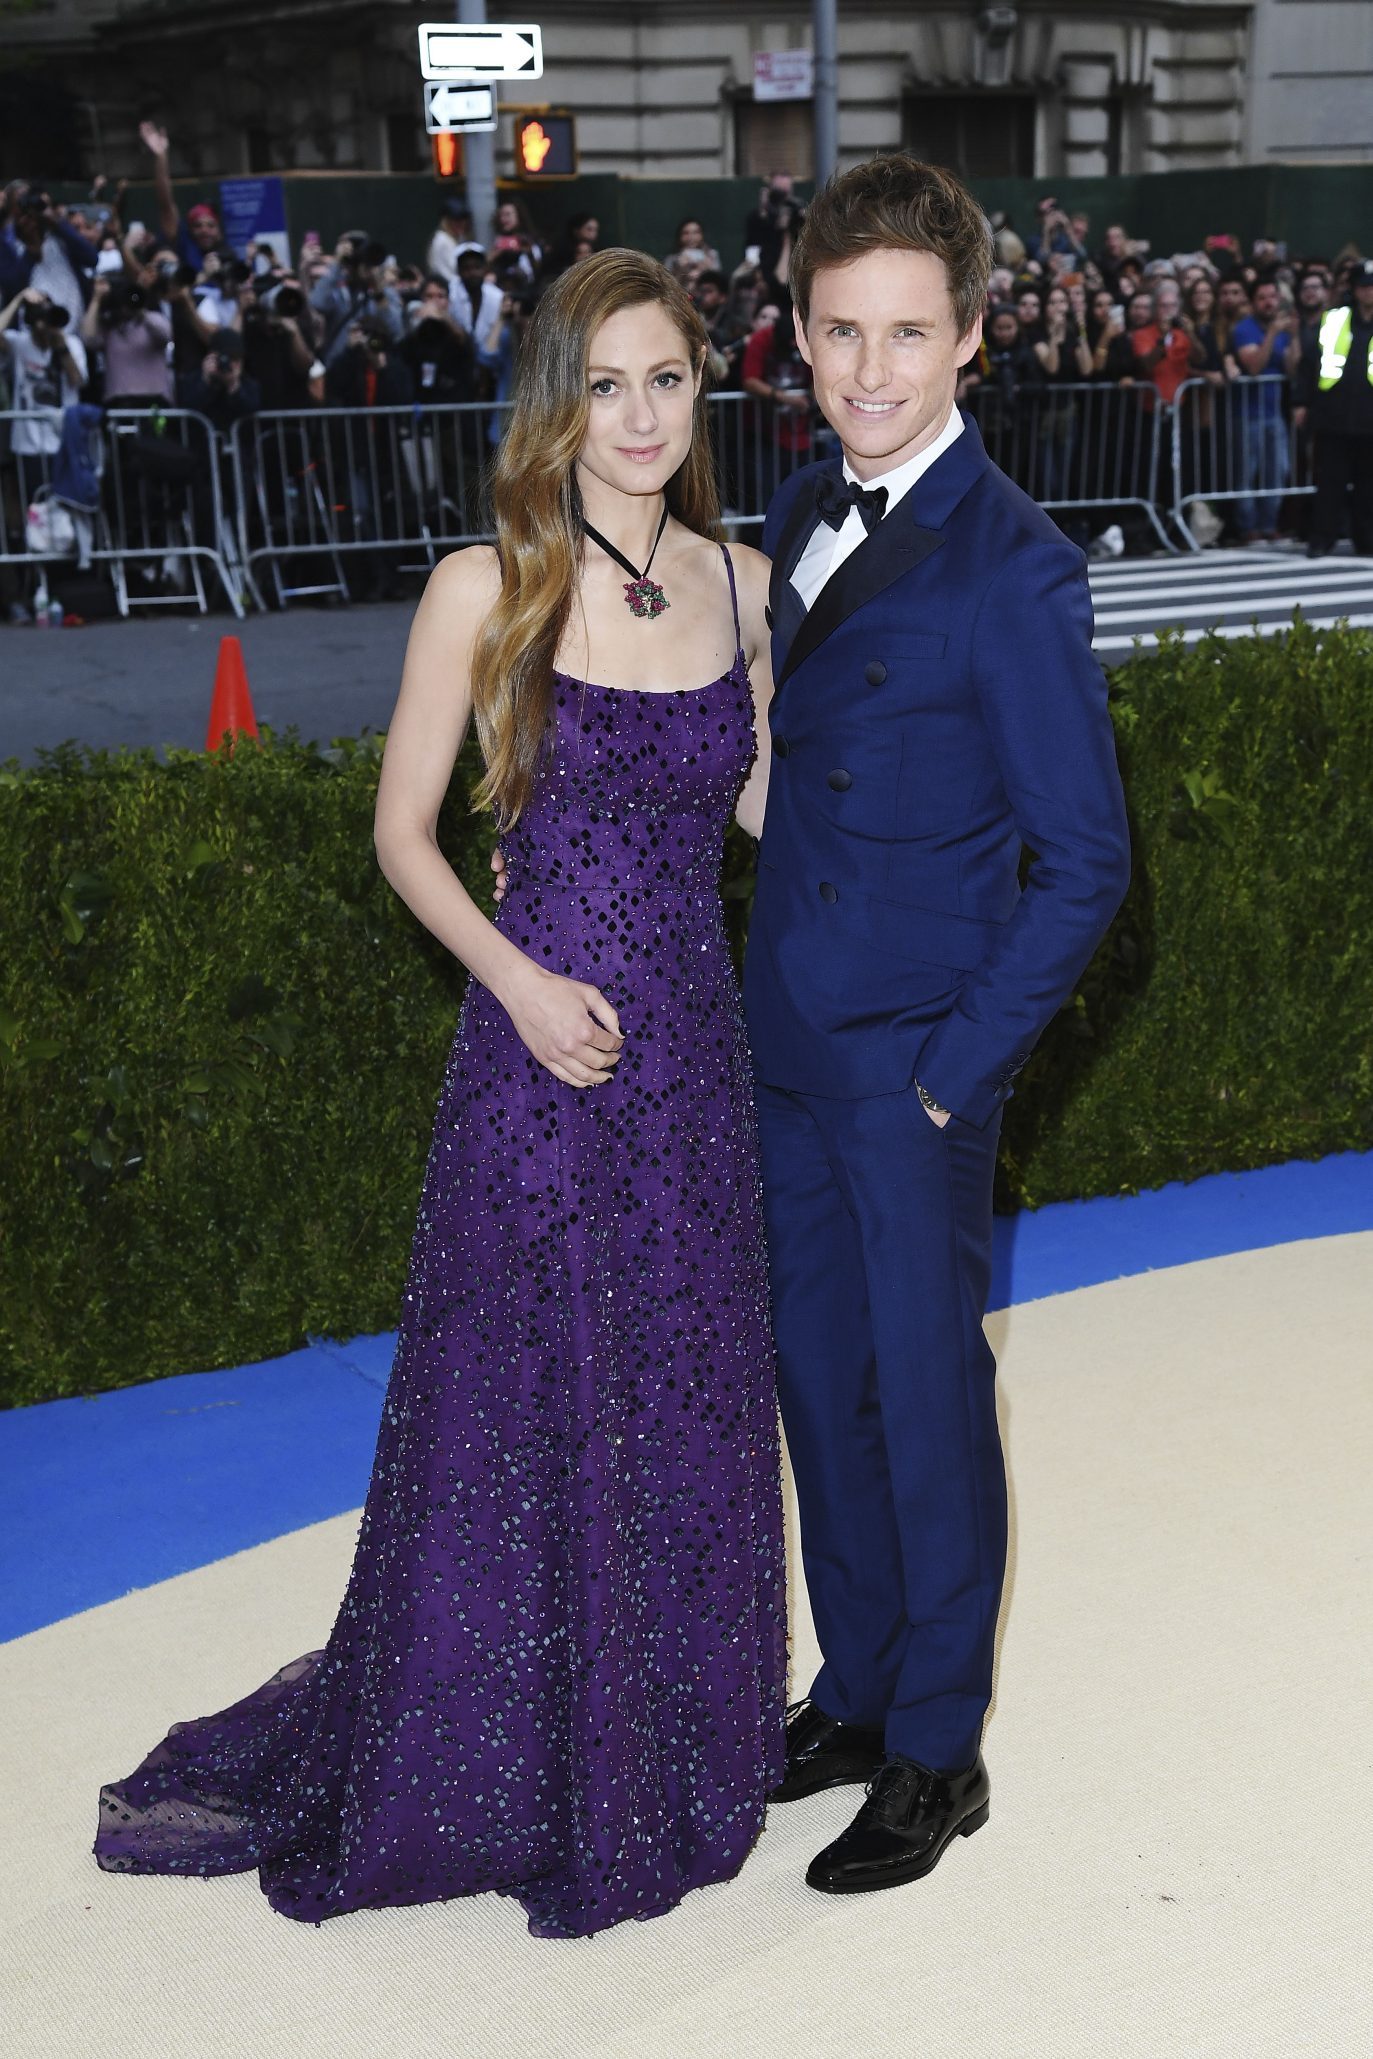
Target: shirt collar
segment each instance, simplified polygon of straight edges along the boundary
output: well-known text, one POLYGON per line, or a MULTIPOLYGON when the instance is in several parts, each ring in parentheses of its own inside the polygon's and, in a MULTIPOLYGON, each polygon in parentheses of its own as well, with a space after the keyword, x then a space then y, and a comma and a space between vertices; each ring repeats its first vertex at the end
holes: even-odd
POLYGON ((883 474, 858 482, 846 459, 843 464, 843 475, 847 482, 860 484, 866 488, 886 487, 887 491, 886 513, 890 511, 909 491, 944 451, 948 449, 963 431, 965 425, 956 405, 951 407, 949 419, 932 442, 902 464, 883 474))

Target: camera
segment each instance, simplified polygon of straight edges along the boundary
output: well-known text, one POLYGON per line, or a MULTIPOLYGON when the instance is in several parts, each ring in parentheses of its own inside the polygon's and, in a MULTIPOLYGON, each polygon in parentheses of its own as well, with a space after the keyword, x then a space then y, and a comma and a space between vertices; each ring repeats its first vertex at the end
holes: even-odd
POLYGON ((237 360, 231 353, 224 351, 210 352, 211 361, 221 374, 229 374, 237 360))
POLYGON ((304 294, 299 288, 291 285, 282 285, 275 293, 270 303, 273 312, 283 318, 298 319, 304 312, 306 303, 304 294))
POLYGON ((106 326, 116 326, 148 306, 148 294, 133 280, 119 278, 112 281, 101 311, 101 319, 106 326))
POLYGON ((53 329, 65 328, 69 321, 68 309, 49 300, 37 305, 28 304, 26 310, 26 323, 29 328, 42 327, 53 329))

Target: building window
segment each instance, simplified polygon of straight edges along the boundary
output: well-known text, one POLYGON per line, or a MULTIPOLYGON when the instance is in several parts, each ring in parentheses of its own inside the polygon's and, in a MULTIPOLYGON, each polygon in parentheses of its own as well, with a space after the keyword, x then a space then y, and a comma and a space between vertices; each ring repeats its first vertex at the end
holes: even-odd
POLYGON ((947 168, 966 178, 1034 175, 1036 105, 1033 95, 990 92, 958 94, 910 94, 904 103, 904 145, 913 155, 947 168))
POLYGON ((385 119, 387 151, 387 169, 392 172, 410 172, 427 170, 431 163, 431 152, 428 137, 423 127, 421 116, 413 108, 401 112, 388 114, 385 119))
POLYGON ((810 100, 755 103, 750 94, 735 101, 735 165, 737 175, 764 178, 776 170, 787 170, 800 180, 814 176, 813 136, 813 104, 810 100))

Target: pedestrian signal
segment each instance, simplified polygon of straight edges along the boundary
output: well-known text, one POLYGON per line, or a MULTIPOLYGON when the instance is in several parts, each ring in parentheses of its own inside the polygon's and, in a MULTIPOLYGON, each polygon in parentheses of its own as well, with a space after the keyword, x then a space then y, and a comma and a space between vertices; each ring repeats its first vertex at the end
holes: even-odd
POLYGON ((518 119, 515 126, 515 156, 518 175, 523 180, 543 181, 574 178, 577 174, 577 160, 574 115, 563 112, 547 112, 518 119))
POLYGON ((462 139, 460 134, 443 132, 431 135, 433 170, 436 180, 462 179, 465 174, 462 139))

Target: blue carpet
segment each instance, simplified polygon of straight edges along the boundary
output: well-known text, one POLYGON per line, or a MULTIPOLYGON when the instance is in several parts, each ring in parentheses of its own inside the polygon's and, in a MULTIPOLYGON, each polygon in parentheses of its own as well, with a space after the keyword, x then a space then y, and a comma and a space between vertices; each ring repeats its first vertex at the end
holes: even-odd
MULTIPOLYGON (((321 1339, 292 1354, 245 1367, 179 1376, 86 1399, 53 1402, 0 1414, 0 1466, 7 1481, 0 1520, 0 1641, 360 1505, 365 1492, 396 1338, 387 1333, 344 1343, 321 1339)), ((1299 1239, 1373 1229, 1373 1152, 1215 1176, 1138 1195, 1056 1205, 997 1222, 992 1304, 996 1308, 1163 1267, 1299 1239)))

